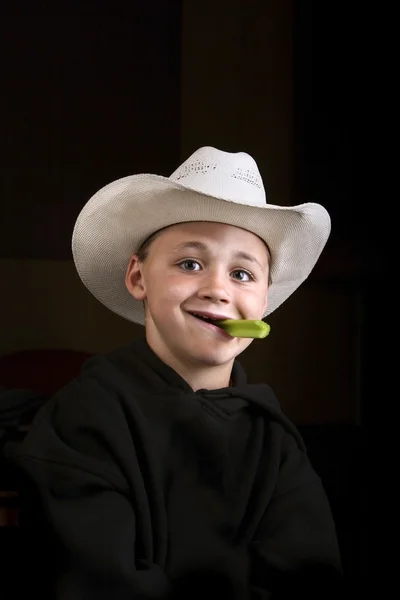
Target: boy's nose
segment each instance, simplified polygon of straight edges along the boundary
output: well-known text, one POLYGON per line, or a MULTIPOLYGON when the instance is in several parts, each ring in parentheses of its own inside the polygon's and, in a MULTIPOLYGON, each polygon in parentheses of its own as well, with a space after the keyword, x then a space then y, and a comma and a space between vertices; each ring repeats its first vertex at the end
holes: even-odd
POLYGON ((203 281, 201 286, 198 292, 199 297, 204 300, 207 300, 211 302, 217 302, 230 303, 230 296, 228 291, 220 275, 215 274, 215 275, 209 277, 203 281))

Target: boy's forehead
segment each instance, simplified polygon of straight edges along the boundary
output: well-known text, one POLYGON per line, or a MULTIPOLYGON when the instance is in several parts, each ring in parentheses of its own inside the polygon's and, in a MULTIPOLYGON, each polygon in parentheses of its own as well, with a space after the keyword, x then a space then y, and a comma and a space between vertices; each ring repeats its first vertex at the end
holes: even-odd
POLYGON ((164 252, 172 252, 183 249, 186 247, 196 247, 200 250, 204 250, 215 242, 218 246, 230 247, 232 250, 245 247, 251 248, 252 254, 257 254, 260 261, 265 257, 269 263, 269 252, 266 243, 255 234, 245 229, 228 224, 216 222, 198 221, 175 224, 167 227, 159 232, 155 239, 156 253, 158 248, 164 252))

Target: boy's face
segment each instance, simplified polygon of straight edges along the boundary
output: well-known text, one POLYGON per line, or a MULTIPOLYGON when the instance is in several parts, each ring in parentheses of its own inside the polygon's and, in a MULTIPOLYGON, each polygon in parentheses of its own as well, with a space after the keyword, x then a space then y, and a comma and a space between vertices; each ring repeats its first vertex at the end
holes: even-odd
POLYGON ((192 313, 208 313, 216 317, 236 319, 261 319, 267 305, 268 279, 268 256, 266 246, 257 236, 245 230, 225 224, 204 222, 177 224, 164 230, 151 243, 147 258, 142 263, 133 255, 127 272, 126 283, 132 297, 146 303, 146 336, 149 344, 162 360, 173 367, 179 363, 187 369, 221 366, 231 367, 234 359, 251 343, 251 339, 233 338, 222 330, 199 319, 192 313))

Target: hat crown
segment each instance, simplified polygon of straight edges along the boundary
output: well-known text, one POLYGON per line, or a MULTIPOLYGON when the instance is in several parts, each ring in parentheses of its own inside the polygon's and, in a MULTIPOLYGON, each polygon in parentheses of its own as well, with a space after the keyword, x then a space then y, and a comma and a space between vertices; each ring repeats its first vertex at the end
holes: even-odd
POLYGON ((232 153, 219 150, 208 145, 197 150, 172 173, 169 179, 195 191, 230 201, 253 206, 266 207, 266 194, 260 172, 254 159, 248 154, 244 152, 232 153))

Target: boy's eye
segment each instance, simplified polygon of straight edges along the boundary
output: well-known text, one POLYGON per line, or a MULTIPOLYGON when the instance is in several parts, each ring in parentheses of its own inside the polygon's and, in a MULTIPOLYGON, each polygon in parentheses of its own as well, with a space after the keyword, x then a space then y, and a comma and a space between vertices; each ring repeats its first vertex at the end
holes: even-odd
POLYGON ((247 282, 253 280, 253 279, 252 275, 248 272, 244 270, 239 269, 232 272, 232 274, 233 278, 239 280, 237 281, 247 282), (234 275, 239 275, 237 276, 234 275))
POLYGON ((198 262, 193 260, 188 259, 186 260, 185 260, 178 264, 185 270, 188 271, 194 271, 199 270, 200 266, 198 262))
MULTIPOLYGON (((182 261, 177 265, 185 271, 198 271, 202 268, 198 261, 191 259, 186 259, 182 261)), ((254 277, 248 271, 241 269, 237 269, 232 272, 232 277, 238 281, 242 282, 246 282, 253 281, 254 277)))

